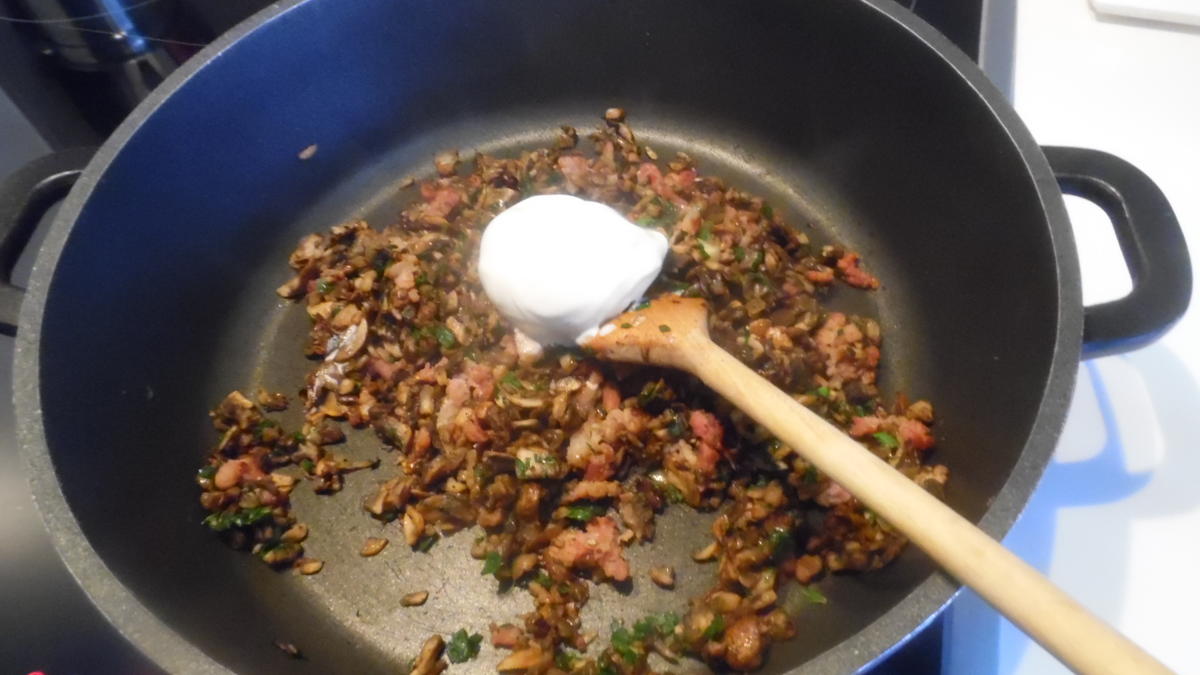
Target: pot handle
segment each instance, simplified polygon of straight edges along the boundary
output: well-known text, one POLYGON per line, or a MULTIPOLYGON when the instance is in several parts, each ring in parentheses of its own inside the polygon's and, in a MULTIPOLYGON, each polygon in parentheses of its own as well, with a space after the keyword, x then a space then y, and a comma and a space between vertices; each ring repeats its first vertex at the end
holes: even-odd
POLYGON ((1183 315, 1189 305, 1192 283, 1191 266, 1184 237, 1176 217, 1163 193, 1145 173, 1123 159, 1099 150, 1069 147, 1048 146, 1043 148, 1063 193, 1082 197, 1101 207, 1111 220, 1132 281, 1132 291, 1123 298, 1084 308, 1082 357, 1088 359, 1131 351, 1147 345, 1157 339, 1183 315))
POLYGON ((94 147, 58 151, 33 160, 6 177, 0 184, 0 334, 12 336, 16 334, 19 313, 24 291, 11 283, 12 271, 40 221, 47 211, 66 196, 95 152, 94 147))

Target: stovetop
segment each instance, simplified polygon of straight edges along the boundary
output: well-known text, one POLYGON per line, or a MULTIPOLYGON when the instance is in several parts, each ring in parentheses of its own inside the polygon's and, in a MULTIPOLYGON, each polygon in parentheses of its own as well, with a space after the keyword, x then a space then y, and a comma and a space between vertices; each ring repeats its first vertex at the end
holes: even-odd
MULTIPOLYGON (((36 24, 0 20, 0 63, 9 64, 0 69, 0 178, 30 159, 54 149, 98 144, 111 132, 136 101, 175 61, 180 63, 221 32, 270 2, 249 0, 238 3, 179 0, 171 4, 172 13, 150 33, 142 35, 156 54, 150 66, 135 68, 135 86, 129 86, 129 69, 66 69, 62 65, 69 55, 61 42, 38 32, 36 24)), ((17 450, 12 405, 6 400, 0 408, 0 511, 7 515, 0 522, 0 608, 0 671, 15 673, 42 671, 50 675, 161 672, 111 627, 80 590, 55 553, 30 497, 24 463, 17 450)), ((1007 91, 1011 72, 1014 7, 984 0, 899 0, 955 41, 966 53, 979 60, 1001 89, 1007 91)), ((894 655, 871 672, 880 674, 941 672, 943 622, 939 619, 915 636, 894 655)), ((13 340, 0 336, 0 390, 11 389, 13 340)), ((23 259, 13 279, 20 286, 31 262, 23 259)), ((104 7, 139 5, 112 0, 104 7)), ((6 0, 0 0, 0 19, 14 17, 4 14, 6 0)), ((106 29, 88 23, 92 32, 106 29)), ((36 237, 29 250, 36 250, 36 237)))

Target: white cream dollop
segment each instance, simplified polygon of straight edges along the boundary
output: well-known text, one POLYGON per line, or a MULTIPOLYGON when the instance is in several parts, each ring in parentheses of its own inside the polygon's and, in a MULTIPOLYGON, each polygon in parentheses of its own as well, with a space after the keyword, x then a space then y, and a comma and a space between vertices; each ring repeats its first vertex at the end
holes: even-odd
POLYGON ((669 244, 662 232, 635 225, 607 205, 567 195, 543 195, 526 198, 493 218, 482 235, 478 270, 484 289, 501 314, 528 338, 542 345, 581 343, 593 334, 602 322, 614 317, 642 296, 660 272, 669 244))

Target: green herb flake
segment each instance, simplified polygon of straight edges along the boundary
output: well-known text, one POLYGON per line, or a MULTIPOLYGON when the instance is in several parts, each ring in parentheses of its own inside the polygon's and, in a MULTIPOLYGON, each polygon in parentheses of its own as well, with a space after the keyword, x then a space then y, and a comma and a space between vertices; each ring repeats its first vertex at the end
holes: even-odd
POLYGON ((215 531, 220 532, 229 529, 232 525, 232 512, 214 512, 203 519, 202 523, 215 531))
POLYGON ((630 323, 626 322, 620 325, 620 328, 625 329, 629 329, 633 327, 634 326, 630 323))
POLYGON ((373 267, 377 274, 382 275, 391 262, 391 258, 389 252, 385 250, 381 250, 376 253, 373 264, 373 267))
POLYGON ((740 263, 744 261, 746 256, 746 250, 741 246, 735 246, 733 250, 734 252, 735 260, 740 263))
POLYGON ((668 484, 664 489, 668 500, 670 503, 675 504, 683 503, 685 499, 684 495, 680 489, 674 485, 668 484))
POLYGON ((768 536, 768 541, 772 552, 772 556, 777 560, 781 559, 794 552, 795 548, 795 541, 792 533, 784 529, 780 528, 771 531, 768 536))
POLYGON ((480 576, 492 575, 497 576, 502 567, 504 562, 499 552, 492 551, 487 554, 480 576))
POLYGON ((301 461, 300 466, 305 472, 311 474, 315 472, 315 466, 314 462, 310 459, 305 459, 301 461))
POLYGON ((426 536, 420 539, 415 546, 415 549, 420 552, 427 552, 435 546, 438 540, 438 536, 426 536))
POLYGON ((241 527, 252 525, 270 516, 272 512, 272 508, 268 506, 259 506, 251 508, 239 510, 234 517, 234 525, 241 527))
POLYGON ((760 248, 756 253, 755 257, 750 268, 754 271, 758 271, 761 267, 765 259, 765 252, 760 248))
POLYGON ((830 396, 830 389, 826 386, 822 386, 816 389, 816 394, 821 397, 828 399, 830 396))
POLYGON ((662 379, 646 383, 639 393, 637 398, 639 407, 643 408, 661 395, 666 385, 662 379))
POLYGON ((630 630, 621 623, 614 621, 612 625, 612 630, 610 642, 612 648, 628 665, 635 665, 638 661, 640 656, 636 642, 634 637, 630 630))
POLYGON ((633 633, 635 639, 642 641, 653 638, 666 639, 672 635, 680 620, 678 615, 672 612, 648 615, 634 624, 633 633))
POLYGON ((207 465, 200 468, 197 473, 198 478, 206 480, 211 480, 215 475, 218 467, 211 465, 207 465))
POLYGON ((462 663, 474 659, 479 653, 483 635, 477 633, 468 635, 465 629, 460 629, 451 636, 447 644, 446 655, 450 662, 455 664, 462 663))
POLYGON ((302 443, 307 439, 304 433, 300 431, 295 431, 292 435, 292 439, 297 443, 302 443))
POLYGON ((325 279, 319 279, 317 282, 315 287, 317 292, 321 294, 327 294, 334 288, 333 282, 325 279))
POLYGON ((886 432, 878 432, 871 435, 882 445, 892 449, 899 447, 899 442, 895 436, 886 432))
POLYGON ((534 577, 533 582, 548 589, 552 588, 554 584, 553 579, 543 570, 539 570, 536 576, 534 577))
POLYGON ((816 468, 810 465, 811 466, 806 467, 805 472, 803 477, 804 483, 811 485, 815 484, 819 482, 819 474, 816 468))
POLYGON ((573 653, 565 649, 561 649, 556 653, 554 662, 556 667, 560 670, 570 672, 573 668, 580 657, 577 653, 573 653))
POLYGON ((505 387, 511 390, 520 390, 525 388, 524 384, 515 373, 510 371, 500 378, 500 384, 505 387))
POLYGON ((774 218, 774 212, 772 207, 768 204, 764 203, 761 208, 761 214, 763 218, 769 221, 774 218))
POLYGON ((722 615, 717 614, 711 623, 705 629, 702 634, 702 638, 705 640, 713 640, 721 636, 725 628, 725 621, 722 615))
POLYGON ((828 603, 828 599, 826 597, 819 589, 814 586, 804 586, 800 588, 804 597, 809 603, 823 605, 828 603))
POLYGON ((671 330, 670 326, 663 324, 658 326, 660 327, 659 328, 660 332, 667 333, 671 331, 671 330))
POLYGON ((244 527, 255 524, 271 515, 272 509, 266 505, 252 508, 212 513, 203 520, 203 524, 218 532, 225 531, 233 527, 244 527))
POLYGON ((642 310, 648 308, 652 302, 648 299, 646 299, 641 301, 634 306, 634 311, 642 310))
POLYGON ((605 661, 598 664, 597 675, 617 675, 617 671, 611 663, 605 661))
POLYGON ((515 473, 518 479, 525 479, 529 470, 529 462, 519 459, 515 459, 515 473))
POLYGON ((436 325, 431 328, 434 336, 443 349, 451 349, 457 345, 457 341, 453 333, 447 327, 440 325, 436 325))
POLYGON ((607 509, 602 506, 594 504, 574 504, 567 508, 566 518, 577 522, 586 523, 603 514, 607 509))
POLYGON ((414 285, 418 286, 423 285, 427 285, 430 283, 427 275, 423 272, 419 272, 414 279, 414 285))
POLYGON ((667 431, 672 437, 677 439, 682 437, 686 432, 688 426, 684 419, 675 413, 667 427, 667 431))
POLYGON ((705 221, 701 226, 696 238, 702 241, 707 241, 712 237, 713 225, 711 221, 705 221))

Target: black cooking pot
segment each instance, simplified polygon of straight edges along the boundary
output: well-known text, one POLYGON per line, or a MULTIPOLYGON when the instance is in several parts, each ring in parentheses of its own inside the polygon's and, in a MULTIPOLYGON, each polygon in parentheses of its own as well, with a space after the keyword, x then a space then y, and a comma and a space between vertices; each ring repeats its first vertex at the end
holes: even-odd
MULTIPOLYGON (((379 478, 357 474, 340 498, 297 500, 327 570, 313 577, 278 574, 220 545, 201 525, 192 474, 215 439, 204 412, 234 387, 296 388, 303 374, 304 311, 280 303, 271 290, 288 276, 284 258, 299 236, 356 215, 387 223, 401 201, 395 186, 444 146, 499 153, 548 142, 559 123, 589 129, 608 105, 625 106, 640 137, 660 152, 687 150, 703 168, 762 195, 819 242, 836 241, 861 252, 886 287, 864 301, 885 327, 884 388, 934 400, 939 410, 938 459, 953 468, 947 502, 996 537, 1003 535, 1024 505, 1055 445, 1081 357, 1138 347, 1152 339, 1183 313, 1190 294, 1190 269, 1182 236, 1164 197, 1142 173, 1115 157, 1090 150, 1040 147, 972 62, 920 20, 886 0, 726 3, 665 0, 642 2, 310 0, 271 8, 235 29, 177 72, 131 116, 81 172, 41 251, 19 318, 15 394, 21 442, 32 465, 35 495, 62 556, 104 613, 149 656, 173 672, 388 672, 430 632, 483 627, 526 611, 524 599, 494 595, 465 553, 469 537, 450 538, 432 557, 391 548, 389 560, 358 559, 357 546, 377 526, 359 512, 359 499, 379 478), (1083 309, 1077 260, 1059 189, 1095 200, 1111 215, 1135 283, 1128 298, 1083 309), (397 598, 420 587, 437 592, 427 608, 399 611, 397 598), (278 638, 298 644, 307 660, 291 662, 272 644, 278 638)), ((945 605, 957 586, 911 550, 880 573, 831 579, 828 605, 801 612, 797 640, 774 647, 767 671, 850 672, 882 656, 945 605)), ((586 620, 603 629, 608 615, 631 617, 658 603, 646 590, 609 598, 601 588, 586 620)), ((30 188, 40 202, 79 174, 49 161, 9 182, 7 193, 30 188)), ((11 263, 33 212, 6 198, 8 238, 0 259, 11 263)), ((676 550, 704 529, 684 522, 662 527, 661 545, 676 550)), ((7 287, 0 296, 11 325, 19 293, 7 287)))

